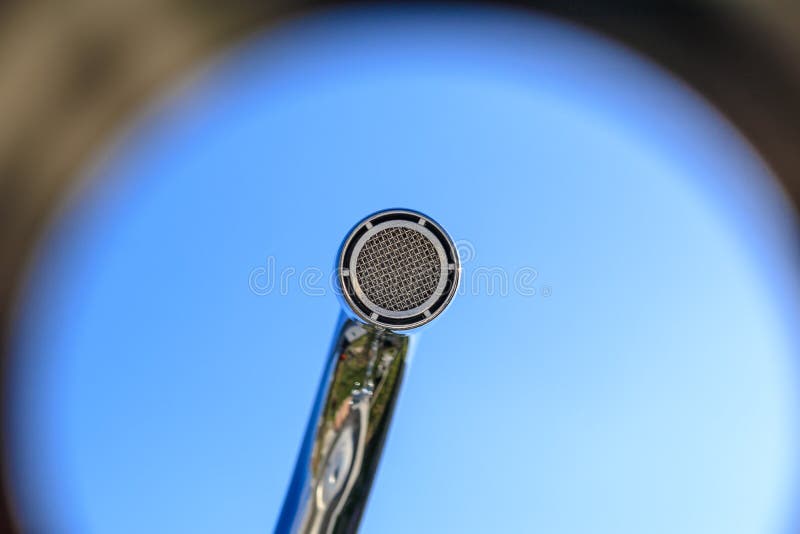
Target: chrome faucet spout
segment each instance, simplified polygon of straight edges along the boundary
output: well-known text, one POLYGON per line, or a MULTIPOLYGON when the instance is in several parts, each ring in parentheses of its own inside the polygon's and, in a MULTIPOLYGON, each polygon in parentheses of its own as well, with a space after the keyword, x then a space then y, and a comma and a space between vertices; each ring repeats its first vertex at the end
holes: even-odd
POLYGON ((276 528, 276 533, 335 534, 356 532, 371 488, 415 336, 411 331, 428 323, 446 308, 456 292, 460 271, 458 255, 453 242, 440 226, 427 216, 408 210, 388 210, 371 215, 356 225, 342 244, 337 261, 337 277, 342 298, 343 308, 293 475, 276 528))
POLYGON ((276 532, 309 533, 355 532, 364 509, 404 374, 410 346, 410 336, 359 323, 342 315, 320 388, 325 393, 317 399, 276 532))

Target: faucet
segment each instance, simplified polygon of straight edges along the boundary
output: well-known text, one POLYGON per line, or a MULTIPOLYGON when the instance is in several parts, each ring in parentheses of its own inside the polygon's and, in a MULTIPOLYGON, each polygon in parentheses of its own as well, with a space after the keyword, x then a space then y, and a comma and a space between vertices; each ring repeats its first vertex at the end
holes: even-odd
POLYGON ((365 507, 400 390, 406 366, 420 329, 429 323, 449 305, 457 290, 460 274, 460 263, 456 246, 441 226, 428 216, 412 210, 393 209, 377 212, 363 219, 350 230, 339 249, 336 265, 336 288, 342 308, 325 367, 291 480, 275 530, 276 534, 340 534, 356 532, 365 507))

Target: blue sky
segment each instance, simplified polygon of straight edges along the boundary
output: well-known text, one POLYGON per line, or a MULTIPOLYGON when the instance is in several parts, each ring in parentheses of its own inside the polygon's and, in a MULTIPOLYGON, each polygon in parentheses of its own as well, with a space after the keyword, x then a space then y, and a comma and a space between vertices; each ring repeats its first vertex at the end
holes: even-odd
POLYGON ((622 47, 563 23, 512 12, 461 10, 343 12, 285 25, 223 54, 147 112, 92 168, 93 187, 69 206, 41 249, 17 329, 13 427, 17 486, 26 515, 59 532, 271 532, 287 485, 339 309, 335 295, 308 296, 293 277, 287 291, 258 294, 251 289, 250 274, 273 257, 277 270, 317 268, 329 274, 339 241, 352 224, 369 212, 397 205, 427 212, 474 254, 465 264, 466 283, 478 268, 535 269, 534 296, 467 288, 422 336, 401 396, 362 528, 363 532, 529 532, 641 534, 779 533, 795 510, 797 471, 797 252, 786 229, 795 223, 780 191, 740 136, 684 85, 622 47))

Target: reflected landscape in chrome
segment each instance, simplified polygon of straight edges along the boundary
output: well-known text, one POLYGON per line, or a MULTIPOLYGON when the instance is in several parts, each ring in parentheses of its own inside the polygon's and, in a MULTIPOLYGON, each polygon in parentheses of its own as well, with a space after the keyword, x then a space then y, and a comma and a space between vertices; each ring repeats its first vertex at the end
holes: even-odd
POLYGON ((410 346, 409 335, 395 333, 347 318, 343 315, 340 320, 318 398, 277 527, 276 533, 295 532, 306 534, 351 533, 356 531, 365 506, 402 381, 410 346))

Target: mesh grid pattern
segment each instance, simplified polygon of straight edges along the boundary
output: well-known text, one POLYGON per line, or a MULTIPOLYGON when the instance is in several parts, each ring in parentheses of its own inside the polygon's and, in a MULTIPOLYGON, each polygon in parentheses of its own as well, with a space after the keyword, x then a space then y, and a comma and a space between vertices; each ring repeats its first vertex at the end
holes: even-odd
POLYGON ((356 261, 356 275, 360 286, 366 296, 371 302, 384 309, 395 312, 410 310, 422 304, 433 295, 441 276, 441 267, 439 255, 430 240, 420 232, 404 227, 389 227, 378 232, 366 241, 356 261))

